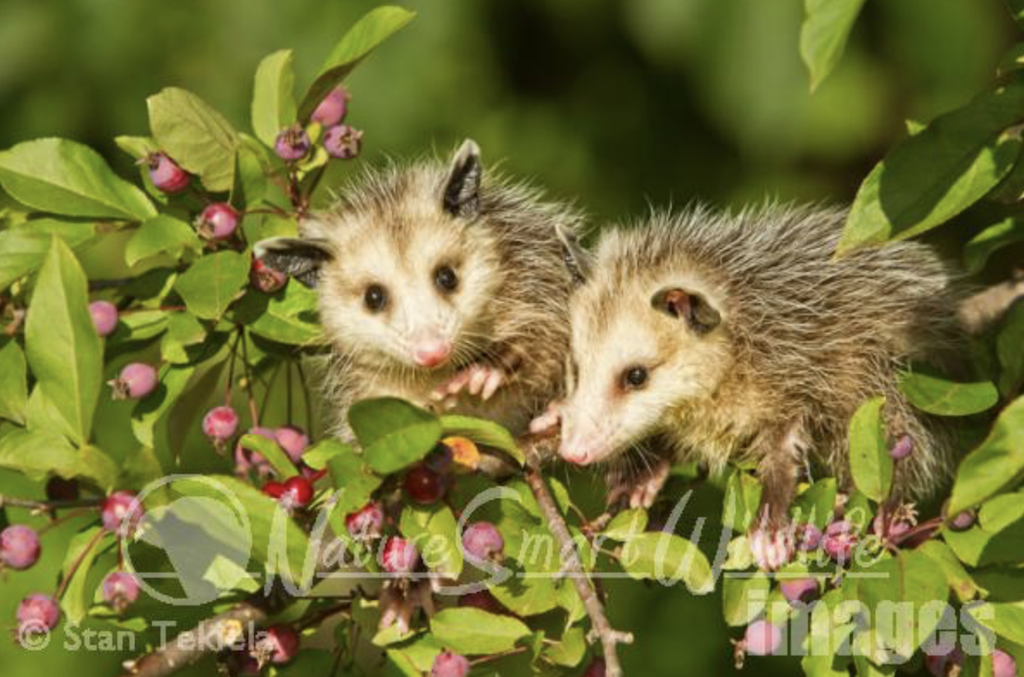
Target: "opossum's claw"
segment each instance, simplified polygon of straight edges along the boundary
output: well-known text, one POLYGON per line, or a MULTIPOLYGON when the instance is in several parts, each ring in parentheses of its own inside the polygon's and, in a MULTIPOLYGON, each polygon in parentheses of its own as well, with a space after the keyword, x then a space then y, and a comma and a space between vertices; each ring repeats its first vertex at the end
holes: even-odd
POLYGON ((774 571, 780 568, 791 560, 795 552, 794 528, 790 525, 774 526, 764 523, 750 533, 750 546, 755 562, 762 571, 774 571))
POLYGON ((561 418, 561 401, 556 400, 549 403, 546 409, 543 413, 532 419, 529 425, 529 432, 535 435, 547 435, 555 433, 560 424, 561 418))
POLYGON ((500 368, 482 364, 474 364, 455 374, 450 380, 434 389, 430 397, 436 401, 444 401, 457 396, 465 390, 471 395, 480 397, 485 401, 491 398, 494 394, 505 382, 505 374, 500 368))

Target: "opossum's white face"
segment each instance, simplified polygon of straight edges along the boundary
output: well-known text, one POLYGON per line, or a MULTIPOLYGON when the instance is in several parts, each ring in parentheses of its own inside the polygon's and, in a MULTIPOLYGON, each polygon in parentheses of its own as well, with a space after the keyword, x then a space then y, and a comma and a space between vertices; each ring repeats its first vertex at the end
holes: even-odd
POLYGON ((602 277, 599 263, 593 279, 577 293, 572 310, 572 372, 568 397, 563 405, 560 456, 574 464, 585 465, 611 460, 671 423, 673 416, 690 400, 707 396, 716 389, 730 360, 729 347, 720 315, 703 294, 693 290, 693 286, 677 280, 638 281, 628 284, 602 277))

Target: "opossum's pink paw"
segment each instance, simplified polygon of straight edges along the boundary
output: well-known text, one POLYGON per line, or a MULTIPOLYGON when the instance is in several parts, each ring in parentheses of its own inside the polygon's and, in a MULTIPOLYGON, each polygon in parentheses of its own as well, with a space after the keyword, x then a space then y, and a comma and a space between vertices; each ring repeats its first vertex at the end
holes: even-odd
POLYGON ((443 401, 457 396, 464 391, 474 396, 478 396, 485 401, 490 399, 506 380, 504 372, 499 368, 483 364, 474 364, 460 371, 447 382, 435 388, 431 397, 436 401, 443 401))
POLYGON ((762 525, 751 532, 749 536, 751 550, 754 560, 760 569, 764 571, 775 571, 789 562, 793 557, 795 550, 794 528, 790 525, 785 525, 781 527, 775 527, 768 525, 762 525))
POLYGON ((561 421, 561 401, 552 401, 546 408, 545 412, 532 419, 529 425, 529 432, 536 435, 546 435, 553 434, 559 426, 561 421))
POLYGON ((651 508, 667 481, 671 467, 671 462, 667 459, 660 459, 649 474, 645 476, 633 486, 629 494, 629 507, 634 509, 638 508, 647 509, 651 508))

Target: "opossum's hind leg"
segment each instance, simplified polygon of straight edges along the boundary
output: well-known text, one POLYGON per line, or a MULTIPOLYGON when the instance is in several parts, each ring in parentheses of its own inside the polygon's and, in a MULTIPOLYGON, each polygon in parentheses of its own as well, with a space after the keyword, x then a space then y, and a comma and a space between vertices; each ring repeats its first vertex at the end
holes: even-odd
POLYGON ((763 488, 759 515, 750 536, 751 549, 755 560, 762 570, 776 570, 791 559, 795 551, 794 527, 790 522, 788 512, 795 496, 797 477, 801 467, 805 448, 803 429, 799 422, 784 428, 764 431, 753 440, 751 452, 755 458, 762 458, 757 472, 763 488))

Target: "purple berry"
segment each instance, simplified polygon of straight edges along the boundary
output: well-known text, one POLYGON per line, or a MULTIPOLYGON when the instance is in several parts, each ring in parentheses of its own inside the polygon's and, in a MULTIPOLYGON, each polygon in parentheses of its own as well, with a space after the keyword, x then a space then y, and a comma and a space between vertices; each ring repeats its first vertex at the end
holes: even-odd
POLYGON ((312 113, 310 119, 324 127, 331 127, 338 124, 344 119, 347 112, 347 104, 351 97, 344 87, 339 86, 329 92, 312 113))
POLYGON ((46 495, 49 500, 60 501, 66 501, 77 500, 79 497, 79 486, 77 480, 73 479, 65 479, 58 476, 54 476, 49 479, 45 489, 46 495))
POLYGON ((19 624, 18 634, 22 636, 33 634, 44 634, 56 627, 60 619, 60 610, 56 601, 50 596, 38 593, 33 593, 24 598, 20 603, 17 612, 17 617, 19 624))
POLYGON ((139 399, 151 393, 156 387, 158 382, 156 369, 150 365, 142 363, 130 363, 122 369, 117 379, 109 382, 113 389, 113 399, 139 399))
POLYGON ((38 535, 34 529, 24 525, 10 525, 0 533, 0 563, 17 570, 23 570, 29 568, 38 560, 41 548, 38 535))
POLYGON ((820 546, 823 535, 821 531, 815 525, 808 523, 803 526, 798 545, 800 550, 807 552, 816 550, 820 546))
POLYGON ((293 462, 298 462, 308 446, 310 441, 308 436, 301 430, 293 426, 283 426, 275 431, 274 436, 277 442, 288 455, 293 462))
POLYGON ((356 538, 366 538, 379 536, 383 525, 383 512, 380 504, 376 502, 370 502, 361 509, 346 516, 345 522, 350 535, 356 538))
POLYGON ((819 591, 817 581, 813 578, 802 578, 798 579, 783 580, 780 584, 780 588, 783 595, 791 604, 795 605, 801 603, 807 604, 814 600, 818 595, 819 591))
POLYGON ((95 301, 89 304, 89 311, 93 322, 98 334, 102 337, 109 336, 116 328, 118 321, 118 311, 115 305, 107 301, 95 301))
POLYGON ((254 258, 252 262, 250 273, 250 283, 259 290, 265 293, 273 293, 281 289, 287 281, 287 275, 266 265, 264 262, 259 259, 254 258))
POLYGON ((501 556, 504 549, 504 540, 497 528, 492 523, 481 521, 470 525, 463 531, 462 542, 465 554, 470 561, 478 561, 492 560, 501 556))
POLYGON ((936 677, 947 677, 955 667, 962 667, 964 660, 964 656, 959 647, 939 646, 927 650, 924 660, 928 672, 936 677))
POLYGON ((269 658, 270 662, 279 665, 288 663, 294 659, 298 652, 300 644, 300 638, 295 629, 287 625, 273 625, 267 629, 264 642, 270 653, 269 658))
POLYGON ((229 203, 212 203, 205 208, 196 220, 196 227, 200 235, 207 239, 218 240, 227 240, 235 233, 239 223, 240 215, 229 203))
POLYGON ((331 157, 338 159, 351 159, 357 157, 361 150, 361 141, 363 132, 347 125, 339 125, 328 128, 324 137, 324 148, 331 157))
POLYGON ((102 582, 102 590, 104 601, 111 607, 119 612, 123 611, 138 599, 139 593, 139 585, 134 575, 123 571, 115 571, 107 575, 102 582))
POLYGON ((162 152, 148 154, 144 161, 148 165, 150 178, 155 187, 163 192, 170 194, 179 193, 189 185, 190 179, 189 175, 170 158, 162 152))
POLYGON ((470 664, 467 658, 461 655, 448 651, 444 651, 435 658, 431 671, 431 677, 465 677, 468 673, 470 669, 470 664))
POLYGON ((387 572, 395 574, 408 574, 414 570, 419 560, 419 555, 415 546, 412 542, 400 537, 391 537, 385 544, 381 557, 381 566, 387 572))
POLYGON ((290 162, 300 160, 308 154, 311 146, 310 138, 304 128, 297 123, 282 130, 275 139, 275 152, 282 159, 290 162))
POLYGON ((996 649, 992 653, 993 669, 993 677, 1017 677, 1017 667, 1014 658, 1002 650, 996 649))
POLYGON ((444 475, 451 471, 454 460, 452 448, 442 442, 437 444, 424 460, 424 465, 434 472, 440 475, 444 475))
POLYGON ((905 458, 911 454, 914 448, 913 440, 909 435, 905 434, 900 436, 889 452, 892 459, 897 460, 905 458))
POLYGON ((108 531, 124 536, 132 532, 142 515, 143 509, 134 492, 123 490, 110 495, 103 501, 101 513, 103 526, 108 531))
POLYGON ((837 563, 842 564, 849 560, 851 554, 857 539, 851 524, 846 520, 834 522, 827 527, 823 540, 824 551, 831 556, 837 563))
POLYGON ((606 673, 606 664, 603 658, 599 657, 595 657, 588 666, 582 676, 583 677, 605 677, 606 673))
POLYGON ((488 590, 478 590, 480 591, 470 592, 465 594, 460 597, 458 605, 461 607, 468 607, 475 608, 495 614, 502 614, 506 611, 493 595, 488 590))
POLYGON ((202 427, 204 434, 216 443, 222 442, 232 437, 238 429, 239 417, 233 408, 229 406, 219 406, 210 410, 203 418, 202 427))
POLYGON ((782 628, 765 620, 758 620, 748 625, 745 635, 745 648, 747 653, 751 655, 762 656, 774 654, 780 648, 782 641, 782 628))
POLYGON ((414 501, 423 505, 435 503, 443 496, 447 487, 443 477, 422 463, 410 469, 406 474, 404 484, 406 493, 414 501))
POLYGON ((965 510, 952 517, 951 519, 948 519, 947 524, 952 531, 963 531, 972 527, 976 520, 976 513, 972 510, 965 510))

